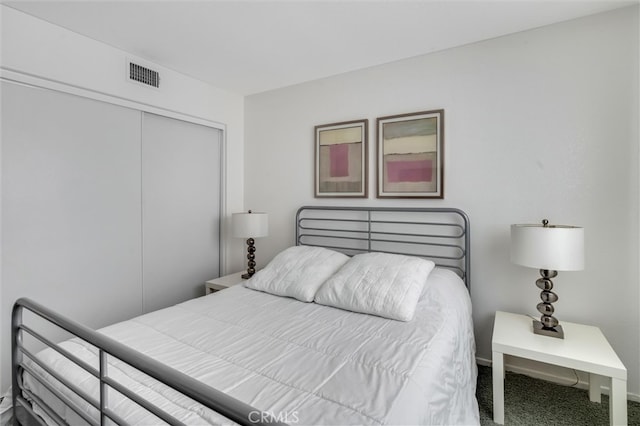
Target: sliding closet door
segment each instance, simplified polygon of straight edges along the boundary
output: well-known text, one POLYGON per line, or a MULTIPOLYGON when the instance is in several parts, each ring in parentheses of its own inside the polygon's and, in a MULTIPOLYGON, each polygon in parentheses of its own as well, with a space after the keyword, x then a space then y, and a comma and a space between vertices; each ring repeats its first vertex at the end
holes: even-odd
POLYGON ((216 129, 146 113, 143 117, 142 146, 142 171, 143 275, 144 311, 148 312, 204 294, 204 281, 219 276, 220 224, 221 131, 216 129))
POLYGON ((58 92, 2 82, 2 322, 3 368, 7 360, 10 306, 19 297, 29 297, 91 327, 97 327, 131 317, 141 312, 140 141, 140 112, 58 92))

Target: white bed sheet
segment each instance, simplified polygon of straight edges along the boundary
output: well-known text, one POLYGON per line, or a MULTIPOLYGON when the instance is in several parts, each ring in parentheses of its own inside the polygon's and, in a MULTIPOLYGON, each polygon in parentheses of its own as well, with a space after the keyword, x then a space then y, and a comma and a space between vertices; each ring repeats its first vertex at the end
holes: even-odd
MULTIPOLYGON (((475 394, 477 371, 469 295, 462 282, 453 272, 436 268, 431 274, 412 321, 401 322, 271 295, 237 286, 101 329, 103 333, 250 405, 273 414, 280 420, 299 425, 347 425, 480 424, 475 394)), ((229 421, 113 359, 109 371, 117 380, 125 382, 187 424, 225 424, 229 421)), ((97 397, 98 382, 50 349, 38 355, 75 383, 81 384, 97 397)), ((156 424, 157 420, 131 402, 109 395, 109 405, 131 424, 156 424)), ((95 350, 76 340, 63 343, 67 349, 97 366, 95 350)), ((26 374, 25 386, 55 406, 47 390, 26 374)), ((61 413, 71 425, 83 423, 76 413, 60 406, 61 413)))

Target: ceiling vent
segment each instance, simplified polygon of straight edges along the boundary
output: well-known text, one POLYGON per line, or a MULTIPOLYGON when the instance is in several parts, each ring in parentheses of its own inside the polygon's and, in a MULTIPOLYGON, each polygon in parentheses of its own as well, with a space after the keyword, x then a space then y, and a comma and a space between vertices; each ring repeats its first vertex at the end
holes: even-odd
POLYGON ((134 63, 129 61, 129 79, 157 88, 159 87, 159 73, 153 70, 134 63))

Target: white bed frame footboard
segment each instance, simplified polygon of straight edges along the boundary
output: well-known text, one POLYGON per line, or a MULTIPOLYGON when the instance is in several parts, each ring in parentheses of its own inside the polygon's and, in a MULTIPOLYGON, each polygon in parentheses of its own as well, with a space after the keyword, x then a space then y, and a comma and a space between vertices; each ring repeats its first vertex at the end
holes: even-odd
POLYGON ((22 378, 23 371, 30 374, 89 424, 100 425, 110 422, 122 425, 127 424, 118 414, 110 409, 107 403, 108 388, 114 389, 167 423, 173 425, 183 425, 180 421, 123 386, 109 377, 107 369, 107 358, 112 357, 124 362, 227 418, 241 425, 272 425, 283 424, 268 414, 254 408, 126 346, 106 336, 67 318, 31 300, 22 298, 15 303, 12 313, 12 373, 14 424, 31 425, 45 425, 44 420, 34 412, 32 405, 36 405, 58 424, 67 424, 60 416, 39 398, 23 387, 22 378), (56 351, 98 379, 100 383, 99 401, 89 395, 77 386, 43 363, 23 343, 24 333, 56 351), (29 311, 59 328, 80 338, 98 348, 100 362, 99 368, 89 365, 53 342, 23 322, 23 310, 29 311), (75 403, 45 382, 39 379, 39 375, 23 362, 24 357, 28 358, 101 413, 99 421, 89 415, 75 403))

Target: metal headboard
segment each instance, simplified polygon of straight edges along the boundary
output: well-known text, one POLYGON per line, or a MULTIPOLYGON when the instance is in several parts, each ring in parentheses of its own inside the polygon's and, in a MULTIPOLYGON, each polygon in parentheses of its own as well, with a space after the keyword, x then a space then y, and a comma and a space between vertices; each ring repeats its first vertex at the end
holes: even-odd
POLYGON ((422 257, 432 260, 440 267, 451 269, 460 275, 468 289, 470 289, 470 233, 468 216, 461 210, 453 208, 405 208, 304 206, 299 209, 296 215, 296 245, 305 245, 329 248, 350 255, 373 251, 422 257))

